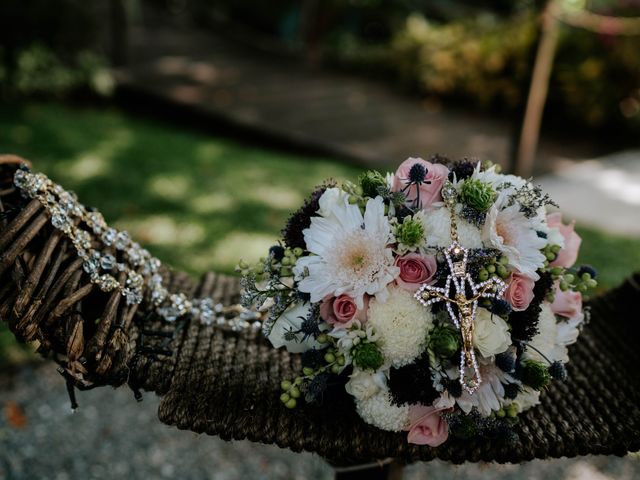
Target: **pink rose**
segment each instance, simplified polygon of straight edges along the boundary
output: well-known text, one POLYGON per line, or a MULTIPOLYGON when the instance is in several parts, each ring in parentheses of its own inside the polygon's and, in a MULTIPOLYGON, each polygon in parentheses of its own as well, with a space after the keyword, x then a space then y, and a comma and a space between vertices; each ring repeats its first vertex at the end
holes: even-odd
POLYGON ((556 289, 554 302, 551 305, 551 309, 553 313, 570 319, 574 318, 582 313, 582 296, 579 292, 567 291, 564 292, 557 288, 556 289))
POLYGON ((440 164, 433 164, 420 158, 409 158, 402 163, 398 168, 394 176, 392 188, 393 191, 404 191, 408 205, 413 205, 419 191, 420 208, 426 209, 432 204, 442 200, 441 193, 442 186, 447 179, 449 174, 448 168, 440 164), (405 190, 409 182, 410 170, 416 164, 420 164, 425 168, 426 172, 423 182, 419 185, 412 185, 409 189, 405 190))
POLYGON ((368 298, 365 294, 364 301, 364 309, 358 310, 356 303, 352 298, 345 294, 335 297, 327 296, 320 305, 320 315, 323 320, 332 325, 345 328, 349 327, 355 319, 366 322, 366 312, 368 308, 368 298))
POLYGON ((399 276, 396 280, 397 284, 402 288, 411 292, 415 292, 421 285, 426 283, 430 285, 435 282, 435 276, 437 269, 437 263, 434 256, 425 256, 415 253, 410 253, 403 256, 398 256, 395 261, 395 265, 400 268, 399 276))
POLYGON ((432 406, 413 405, 409 407, 409 418, 410 424, 407 438, 407 442, 419 445, 428 445, 432 447, 437 447, 446 441, 448 437, 448 423, 441 417, 440 412, 444 409, 438 409, 432 406))
POLYGON ((553 267, 558 266, 568 268, 575 264, 582 239, 574 230, 575 221, 563 226, 561 219, 562 215, 558 212, 547 215, 547 225, 552 228, 557 228, 564 239, 565 244, 554 261, 549 264, 553 267))
POLYGON ((520 273, 513 273, 507 289, 504 294, 504 298, 511 306, 514 311, 523 311, 527 309, 534 297, 534 288, 535 282, 527 276, 520 273))

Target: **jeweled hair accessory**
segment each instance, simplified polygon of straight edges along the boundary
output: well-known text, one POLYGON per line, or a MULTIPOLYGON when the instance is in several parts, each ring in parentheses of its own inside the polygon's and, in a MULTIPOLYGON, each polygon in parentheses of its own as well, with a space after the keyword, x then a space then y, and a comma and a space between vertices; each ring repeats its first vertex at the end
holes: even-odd
POLYGON ((581 295, 596 284, 592 267, 575 267, 580 240, 572 225, 562 225, 560 214, 546 211, 556 205, 538 186, 517 176, 501 174, 499 167, 486 162, 457 161, 435 157, 430 161, 409 157, 392 175, 368 170, 355 182, 327 183, 317 188, 299 210, 291 215, 282 233, 283 237, 258 264, 239 263, 238 269, 243 273, 244 303, 270 312, 262 330, 274 346, 301 355, 302 369, 297 377, 282 380, 280 401, 290 409, 303 402, 311 408, 330 408, 340 395, 349 394, 362 420, 383 430, 406 431, 409 443, 438 446, 451 435, 513 439, 512 428, 519 413, 538 404, 541 391, 552 381, 566 378, 567 346, 575 341, 585 319, 581 295))

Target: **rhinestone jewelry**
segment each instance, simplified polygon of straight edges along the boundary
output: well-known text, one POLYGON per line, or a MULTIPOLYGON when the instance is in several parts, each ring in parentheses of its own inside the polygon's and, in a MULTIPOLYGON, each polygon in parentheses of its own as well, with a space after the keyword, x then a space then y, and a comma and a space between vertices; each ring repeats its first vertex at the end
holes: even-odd
POLYGON ((248 310, 240 305, 224 306, 210 298, 190 299, 183 293, 169 293, 160 274, 161 262, 138 244, 132 241, 128 232, 117 230, 108 226, 100 212, 90 211, 80 203, 73 192, 68 192, 41 173, 34 173, 22 168, 15 171, 14 184, 25 197, 38 200, 50 216, 52 225, 70 239, 78 255, 83 261, 82 267, 94 284, 104 292, 118 291, 129 305, 140 304, 145 297, 145 290, 149 292, 148 298, 158 315, 168 322, 174 322, 181 318, 188 316, 207 325, 225 325, 236 331, 250 328, 255 329, 261 328, 262 313, 248 310), (122 273, 126 274, 124 283, 120 283, 116 278, 122 273))
POLYGON ((451 215, 451 232, 452 244, 443 252, 450 271, 444 288, 423 284, 416 292, 414 296, 423 306, 427 307, 438 302, 445 302, 446 308, 451 320, 461 333, 463 347, 461 353, 459 370, 460 374, 459 381, 462 387, 470 394, 474 394, 480 387, 482 380, 473 345, 473 336, 478 300, 482 298, 500 298, 507 288, 507 284, 500 279, 493 277, 476 285, 467 269, 468 257, 468 250, 458 243, 457 227, 455 221, 455 189, 448 181, 443 188, 443 197, 451 215), (468 288, 472 291, 472 296, 467 296, 468 288), (452 284, 454 288, 452 293, 451 288, 452 284))

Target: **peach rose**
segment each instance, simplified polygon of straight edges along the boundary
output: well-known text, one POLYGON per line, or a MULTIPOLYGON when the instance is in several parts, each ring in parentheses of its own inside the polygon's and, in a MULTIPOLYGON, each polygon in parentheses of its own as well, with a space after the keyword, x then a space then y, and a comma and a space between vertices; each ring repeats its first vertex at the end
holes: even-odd
POLYGON ((396 257, 395 265, 400 268, 400 273, 395 282, 402 288, 411 292, 415 292, 422 285, 426 283, 430 285, 435 282, 435 276, 437 269, 437 264, 435 256, 425 256, 415 253, 410 253, 405 255, 396 257))
POLYGON ((438 409, 432 406, 413 405, 409 407, 409 418, 410 424, 407 438, 407 442, 419 445, 428 445, 432 447, 437 447, 446 441, 448 437, 448 423, 442 418, 440 412, 444 409, 438 409))
POLYGON ((433 164, 422 159, 413 157, 404 161, 398 168, 394 176, 392 188, 393 191, 404 191, 408 205, 413 205, 419 190, 420 208, 425 209, 434 203, 442 200, 441 193, 442 186, 447 179, 449 174, 448 168, 440 164, 433 164), (410 171, 415 164, 418 164, 425 168, 426 174, 422 183, 418 185, 413 185, 405 191, 409 181, 410 171))
POLYGON ((562 215, 558 212, 557 212, 547 215, 547 225, 551 228, 557 228, 562 236, 563 236, 565 245, 560 251, 556 259, 549 265, 553 267, 557 266, 569 268, 575 264, 582 239, 574 230, 575 225, 575 221, 563 226, 561 219, 562 215))
POLYGON ((333 297, 329 296, 324 299, 320 305, 320 315, 323 320, 335 327, 339 327, 346 328, 350 326, 355 319, 366 322, 366 313, 368 306, 368 298, 365 294, 364 301, 364 309, 358 310, 355 301, 349 295, 344 294, 337 297, 333 297))
POLYGON ((513 273, 507 289, 504 294, 504 298, 511 306, 513 311, 523 311, 527 309, 534 297, 534 288, 535 282, 527 276, 520 273, 513 273))
POLYGON ((555 297, 554 301, 551 305, 551 309, 553 313, 567 318, 571 319, 581 314, 582 310, 582 296, 579 292, 567 291, 564 292, 557 288, 555 293, 555 297))

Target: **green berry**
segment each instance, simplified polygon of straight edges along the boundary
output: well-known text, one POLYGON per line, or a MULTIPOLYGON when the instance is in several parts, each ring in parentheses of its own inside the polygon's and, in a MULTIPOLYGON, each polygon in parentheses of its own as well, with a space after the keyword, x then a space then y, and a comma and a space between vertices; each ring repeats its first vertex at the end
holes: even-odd
POLYGON ((573 274, 569 273, 568 273, 564 275, 564 280, 569 284, 573 283, 575 279, 575 277, 573 274))
POLYGON ((358 197, 354 195, 350 195, 348 198, 349 205, 350 204, 357 204, 359 200, 359 198, 358 197))
POLYGON ((558 254, 560 252, 561 248, 561 246, 559 245, 553 245, 550 247, 551 251, 555 254, 558 254))
POLYGON ((280 272, 280 275, 283 277, 287 277, 292 276, 293 272, 291 267, 283 267, 280 272))
POLYGON ((296 400, 294 398, 290 398, 285 404, 285 407, 291 409, 295 408, 297 404, 296 400))
POLYGON ((496 416, 499 418, 504 418, 506 415, 506 413, 504 409, 501 409, 496 412, 496 416))
POLYGON ((594 279, 589 279, 586 283, 587 287, 590 288, 595 288, 598 284, 598 282, 594 279))
POLYGON ((290 257, 286 256, 282 258, 281 263, 283 266, 287 266, 291 265, 291 261, 290 257))
POLYGON ((557 277, 563 275, 564 271, 564 268, 560 267, 553 267, 551 270, 552 275, 557 277))
POLYGON ((334 374, 339 374, 341 370, 341 367, 337 364, 333 364, 331 367, 331 372, 334 374))
POLYGON ((283 403, 287 403, 290 399, 290 395, 287 393, 283 393, 280 395, 280 399, 283 403))
POLYGON ((345 357, 343 356, 341 356, 337 358, 337 364, 340 366, 344 366, 346 362, 345 357))
POLYGON ((551 251, 547 251, 545 254, 546 259, 551 262, 552 261, 556 259, 556 254, 555 254, 551 251))
POLYGON ((321 333, 316 339, 317 342, 321 344, 324 344, 328 342, 329 340, 328 335, 321 333))
POLYGON ((508 257, 504 256, 501 256, 498 261, 501 264, 506 266, 508 263, 509 262, 508 257))
POLYGON ((503 279, 508 277, 509 275, 509 273, 507 269, 504 265, 500 264, 497 268, 497 272, 500 277, 503 278, 503 279))
POLYGON ((332 353, 327 353, 324 355, 324 359, 327 363, 331 363, 335 362, 336 358, 334 354, 332 353))
POLYGON ((289 395, 293 398, 299 398, 301 394, 301 393, 298 387, 294 387, 290 390, 289 395))
POLYGON ((511 403, 507 408, 506 414, 511 418, 515 418, 517 416, 518 412, 518 405, 515 403, 511 403))
POLYGON ((559 284, 559 286, 560 290, 564 292, 568 290, 569 286, 564 280, 561 280, 559 284))
POLYGON ((314 373, 314 369, 310 367, 304 367, 303 369, 303 373, 305 376, 309 376, 313 374, 314 373))
POLYGON ((581 275, 581 280, 585 282, 586 282, 591 279, 591 277, 590 273, 586 272, 581 275))
POLYGON ((492 264, 486 267, 486 271, 491 274, 495 273, 496 271, 496 266, 492 264))
POLYGON ((292 383, 288 380, 283 380, 280 385, 282 390, 287 391, 291 389, 292 385, 292 383))
POLYGON ((294 248, 293 252, 296 257, 301 257, 304 252, 302 248, 301 247, 298 247, 294 248))
POLYGON ((478 275, 478 279, 481 281, 486 281, 489 277, 489 272, 485 269, 483 268, 479 270, 478 275))

